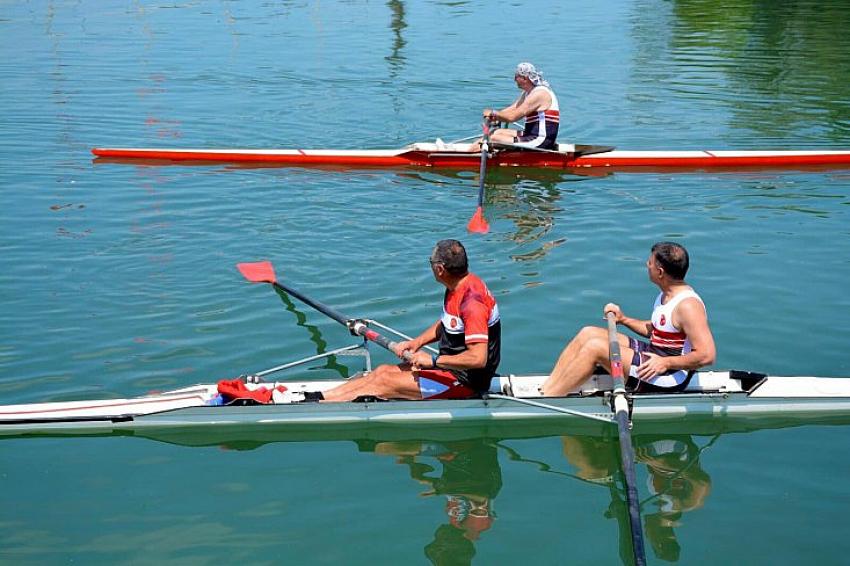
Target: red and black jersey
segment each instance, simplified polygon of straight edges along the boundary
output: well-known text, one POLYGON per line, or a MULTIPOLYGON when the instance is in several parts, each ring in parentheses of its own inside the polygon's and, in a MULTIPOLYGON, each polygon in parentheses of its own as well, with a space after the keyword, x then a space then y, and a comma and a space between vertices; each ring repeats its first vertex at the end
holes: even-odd
POLYGON ((488 343, 487 365, 483 368, 455 372, 465 384, 480 392, 489 389, 491 377, 495 374, 500 361, 501 328, 499 311, 496 301, 483 281, 470 272, 455 289, 446 291, 444 299, 444 307, 438 334, 441 355, 455 355, 467 350, 467 345, 475 343, 488 343))

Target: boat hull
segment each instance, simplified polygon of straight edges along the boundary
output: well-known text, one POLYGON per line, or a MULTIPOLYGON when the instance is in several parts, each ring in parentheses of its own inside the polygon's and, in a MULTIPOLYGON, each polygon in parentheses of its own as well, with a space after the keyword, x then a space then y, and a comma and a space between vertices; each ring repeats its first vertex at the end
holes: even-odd
MULTIPOLYGON (((487 426, 569 421, 569 427, 612 428, 611 376, 597 375, 579 391, 564 397, 540 397, 539 387, 546 376, 503 376, 496 382, 488 399, 405 401, 401 400, 340 403, 290 403, 259 405, 214 405, 218 390, 215 384, 200 385, 165 393, 130 399, 49 403, 0 407, 0 437, 40 434, 94 434, 167 429, 214 429, 271 427, 282 430, 382 426, 418 428, 425 432, 435 428, 477 423, 487 426)), ((659 426, 678 426, 687 421, 716 421, 758 428, 759 424, 779 420, 785 423, 805 424, 816 418, 850 422, 850 378, 771 377, 743 372, 699 372, 687 390, 681 393, 632 395, 632 420, 636 427, 659 426)), ((327 389, 340 382, 285 382, 291 391, 311 391, 327 389)))
MULTIPOLYGON (((466 169, 479 169, 480 153, 442 147, 435 144, 423 143, 396 150, 309 150, 297 149, 263 150, 241 149, 208 150, 202 149, 102 148, 95 148, 91 151, 99 160, 157 164, 176 163, 191 164, 229 163, 234 164, 316 167, 338 166, 347 167, 428 167, 466 169)), ((562 151, 500 150, 491 156, 487 166, 566 169, 694 169, 745 168, 833 167, 850 166, 850 150, 776 151, 620 151, 614 150, 584 155, 574 150, 575 146, 564 145, 562 151)))

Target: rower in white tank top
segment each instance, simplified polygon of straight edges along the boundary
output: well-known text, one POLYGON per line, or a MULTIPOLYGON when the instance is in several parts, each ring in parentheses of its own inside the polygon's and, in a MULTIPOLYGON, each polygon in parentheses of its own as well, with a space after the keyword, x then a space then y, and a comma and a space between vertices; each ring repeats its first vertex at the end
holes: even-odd
MULTIPOLYGON (((689 288, 679 292, 664 304, 663 299, 665 293, 659 293, 655 301, 651 317, 652 328, 649 338, 649 343, 630 338, 630 348, 636 352, 630 367, 630 376, 637 378, 637 368, 642 360, 641 354, 647 352, 656 354, 660 356, 677 356, 685 354, 691 351, 691 345, 685 333, 673 325, 673 313, 677 306, 684 300, 688 298, 696 298, 705 307, 704 303, 699 295, 693 289, 689 288)), ((669 374, 658 375, 644 382, 658 387, 669 388, 679 387, 686 383, 691 373, 686 370, 679 370, 669 374)))

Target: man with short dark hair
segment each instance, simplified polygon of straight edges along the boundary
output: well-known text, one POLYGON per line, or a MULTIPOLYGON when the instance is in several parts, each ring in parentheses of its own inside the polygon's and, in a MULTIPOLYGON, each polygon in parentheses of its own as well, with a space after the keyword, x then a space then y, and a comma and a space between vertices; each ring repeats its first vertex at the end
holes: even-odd
MULTIPOLYGON (((627 389, 637 392, 670 392, 684 389, 696 369, 714 363, 716 356, 716 350, 703 301, 684 279, 689 266, 689 257, 686 249, 678 243, 660 242, 653 245, 646 265, 650 281, 659 287, 660 292, 656 299, 650 320, 633 319, 624 315, 618 305, 609 302, 603 309, 603 313, 614 312, 617 323, 650 340, 644 341, 618 333, 622 357, 624 374, 628 375, 627 389)), ((562 396, 568 394, 590 378, 598 364, 610 371, 607 328, 585 327, 573 339, 562 352, 554 368, 542 388, 543 395, 562 396)))
POLYGON ((362 378, 353 379, 338 387, 322 392, 325 401, 349 401, 361 396, 368 395, 384 398, 429 399, 470 398, 488 390, 500 360, 500 343, 501 327, 498 307, 494 298, 480 278, 469 272, 466 251, 458 240, 441 240, 435 247, 430 258, 430 264, 435 280, 446 287, 442 317, 415 339, 398 343, 397 354, 403 358, 404 351, 412 354, 411 362, 394 365, 382 365, 362 378), (439 354, 433 354, 422 350, 423 346, 439 341, 439 354))

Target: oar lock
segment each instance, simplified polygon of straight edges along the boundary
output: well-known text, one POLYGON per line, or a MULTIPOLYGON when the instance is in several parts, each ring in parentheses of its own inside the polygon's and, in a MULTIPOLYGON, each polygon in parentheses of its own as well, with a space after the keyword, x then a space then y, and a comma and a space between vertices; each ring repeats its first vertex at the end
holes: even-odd
MULTIPOLYGON (((632 395, 626 394, 624 396, 628 406, 628 414, 629 428, 631 429, 633 426, 632 418, 633 410, 634 399, 632 395)), ((613 392, 606 392, 607 401, 610 406, 612 413, 616 413, 615 401, 618 395, 613 392)))
POLYGON ((361 336, 361 332, 358 332, 358 328, 363 327, 368 327, 368 325, 364 319, 348 319, 345 323, 350 333, 354 336, 361 336))

